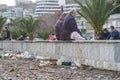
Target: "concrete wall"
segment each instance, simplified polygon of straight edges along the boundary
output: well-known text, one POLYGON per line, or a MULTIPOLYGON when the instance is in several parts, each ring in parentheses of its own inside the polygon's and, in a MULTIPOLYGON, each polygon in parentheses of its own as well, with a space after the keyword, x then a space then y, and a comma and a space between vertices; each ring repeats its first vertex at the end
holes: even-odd
POLYGON ((73 61, 74 59, 79 61, 82 65, 83 64, 95 67, 96 68, 112 70, 115 70, 120 71, 120 41, 88 41, 72 42, 51 42, 47 41, 35 42, 28 42, 8 41, 3 41, 5 42, 0 42, 0 48, 3 48, 5 50, 19 51, 25 52, 23 51, 28 51, 32 54, 37 55, 48 57, 56 58, 58 59, 62 56, 64 56, 65 57, 67 61, 73 61))

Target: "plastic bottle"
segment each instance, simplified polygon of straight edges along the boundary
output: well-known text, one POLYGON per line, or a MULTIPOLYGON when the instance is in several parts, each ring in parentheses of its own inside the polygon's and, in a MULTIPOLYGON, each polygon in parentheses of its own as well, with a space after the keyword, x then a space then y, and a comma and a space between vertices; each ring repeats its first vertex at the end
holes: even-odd
POLYGON ((2 56, 0 53, 0 58, 1 60, 2 56))

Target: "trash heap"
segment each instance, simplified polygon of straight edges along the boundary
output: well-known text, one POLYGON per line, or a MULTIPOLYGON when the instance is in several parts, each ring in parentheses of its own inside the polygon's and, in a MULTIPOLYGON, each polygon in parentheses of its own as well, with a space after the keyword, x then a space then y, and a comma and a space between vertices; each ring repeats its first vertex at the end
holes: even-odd
POLYGON ((74 59, 71 61, 67 61, 64 56, 62 56, 58 59, 54 59, 47 57, 40 56, 36 56, 32 54, 31 55, 28 51, 22 52, 18 52, 6 51, 5 53, 1 54, 0 55, 0 80, 120 80, 120 72, 110 71, 100 70, 85 66, 83 67, 79 64, 80 62, 78 60, 74 59), (17 54, 12 54, 15 53, 17 54))
POLYGON ((39 60, 40 64, 38 65, 42 67, 45 66, 52 65, 63 66, 61 65, 66 66, 72 66, 81 67, 81 63, 80 65, 79 61, 75 60, 74 59, 72 63, 72 61, 68 61, 64 58, 66 57, 61 56, 60 59, 55 59, 47 57, 40 56, 36 56, 32 54, 31 55, 28 51, 22 52, 18 52, 17 54, 13 54, 13 52, 11 51, 6 52, 8 51, 5 52, 7 53, 0 54, 0 58, 7 59, 17 60, 22 59, 26 59, 24 60, 28 59, 28 60, 32 59, 30 60, 34 59, 39 60))

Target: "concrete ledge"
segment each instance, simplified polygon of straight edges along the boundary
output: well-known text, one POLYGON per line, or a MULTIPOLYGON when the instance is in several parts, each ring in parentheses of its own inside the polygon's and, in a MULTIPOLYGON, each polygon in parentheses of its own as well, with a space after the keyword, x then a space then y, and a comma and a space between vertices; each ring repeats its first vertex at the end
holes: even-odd
MULTIPOLYGON (((120 40, 89 40, 81 41, 83 40, 79 41, 71 41, 73 40, 69 41, 59 41, 61 40, 57 41, 52 41, 46 40, 43 40, 39 41, 3 41, 4 42, 11 42, 16 43, 20 42, 31 43, 42 43, 40 42, 45 43, 51 43, 49 42, 56 43, 72 43, 70 42, 75 43, 120 43, 120 40)), ((1 42, 2 42, 2 41, 1 41, 1 42)))
POLYGON ((112 70, 120 71, 120 54, 119 49, 120 51, 120 43, 119 39, 118 41, 99 41, 93 40, 95 41, 56 41, 52 42, 48 41, 36 41, 38 42, 32 41, 1 41, 0 44, 0 48, 3 48, 4 50, 21 51, 21 52, 28 51, 32 54, 37 55, 48 57, 59 59, 62 56, 64 56, 65 60, 69 61, 78 60, 79 62, 79 63, 95 67, 96 68, 112 70))

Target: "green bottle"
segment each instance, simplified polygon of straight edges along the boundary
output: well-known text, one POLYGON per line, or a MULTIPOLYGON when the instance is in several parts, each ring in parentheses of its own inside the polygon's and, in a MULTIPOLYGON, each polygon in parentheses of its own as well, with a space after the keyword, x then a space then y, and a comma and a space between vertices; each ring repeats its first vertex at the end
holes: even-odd
POLYGON ((1 60, 2 56, 0 53, 0 58, 1 60))

